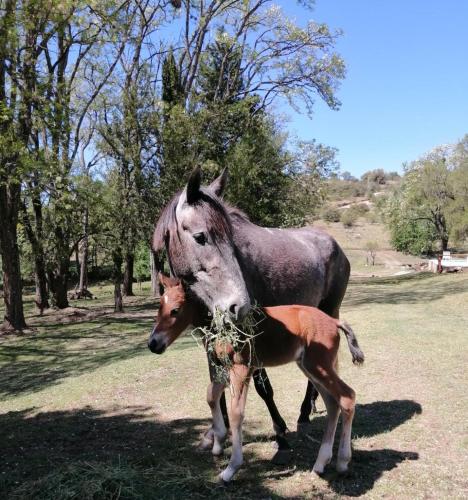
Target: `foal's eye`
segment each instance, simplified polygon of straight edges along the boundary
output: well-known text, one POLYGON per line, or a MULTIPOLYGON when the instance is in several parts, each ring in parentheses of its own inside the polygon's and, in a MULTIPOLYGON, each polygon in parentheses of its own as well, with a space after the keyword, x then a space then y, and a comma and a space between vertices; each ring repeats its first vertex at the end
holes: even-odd
POLYGON ((193 234, 193 236, 196 242, 201 245, 205 245, 206 241, 207 241, 206 238, 205 233, 201 232, 193 234))
POLYGON ((176 317, 177 316, 179 312, 179 308, 175 308, 171 310, 170 314, 172 317, 176 317))

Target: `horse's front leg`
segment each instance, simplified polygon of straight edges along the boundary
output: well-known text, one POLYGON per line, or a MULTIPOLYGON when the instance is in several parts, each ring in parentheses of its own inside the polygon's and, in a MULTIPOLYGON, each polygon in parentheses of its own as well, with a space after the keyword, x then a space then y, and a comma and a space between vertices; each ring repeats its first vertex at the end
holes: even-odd
POLYGON ((212 424, 204 434, 198 448, 204 450, 212 450, 213 454, 218 455, 222 453, 222 443, 229 427, 229 421, 227 413, 226 402, 224 391, 224 385, 215 382, 215 365, 216 361, 207 353, 210 381, 207 390, 207 402, 212 413, 212 424), (223 436, 217 441, 215 438, 215 434, 218 430, 218 436, 223 436))
POLYGON ((263 368, 256 370, 253 374, 253 378, 256 391, 266 404, 273 422, 273 427, 277 444, 280 451, 285 450, 291 449, 284 435, 288 429, 284 420, 281 416, 274 401, 274 392, 266 372, 263 368))
POLYGON ((223 383, 216 382, 212 381, 208 386, 207 393, 207 401, 212 413, 212 425, 208 431, 204 435, 200 444, 200 449, 211 449, 214 456, 215 455, 220 455, 223 451, 223 445, 227 432, 220 406, 220 399, 225 387, 223 383))
POLYGON ((231 399, 229 407, 229 416, 231 425, 232 443, 232 451, 230 460, 228 466, 219 476, 220 481, 224 483, 229 482, 241 466, 243 462, 242 439, 242 426, 244 415, 248 386, 252 370, 249 366, 239 364, 233 366, 230 370, 230 377, 231 399))

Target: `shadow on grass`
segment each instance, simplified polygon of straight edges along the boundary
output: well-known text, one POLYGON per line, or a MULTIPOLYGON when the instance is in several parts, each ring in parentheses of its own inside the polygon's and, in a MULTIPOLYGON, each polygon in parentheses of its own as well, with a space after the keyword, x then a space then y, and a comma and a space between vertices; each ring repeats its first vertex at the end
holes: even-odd
MULTIPOLYGON (((196 452, 197 441, 209 422, 204 419, 182 419, 169 422, 161 421, 149 408, 131 407, 116 415, 86 407, 78 410, 49 412, 36 414, 31 410, 12 412, 0 415, 0 446, 2 450, 0 461, 0 490, 4 492, 3 498, 17 488, 37 494, 37 480, 50 484, 51 476, 79 462, 112 467, 128 464, 145 482, 149 483, 151 495, 145 497, 144 490, 134 492, 142 498, 264 498, 279 497, 272 488, 272 479, 288 478, 299 472, 310 471, 317 454, 325 420, 323 416, 314 419, 308 437, 291 432, 293 448, 290 465, 274 467, 268 458, 257 456, 252 446, 245 446, 245 464, 234 481, 227 489, 220 489, 215 482, 216 475, 226 464, 229 451, 224 458, 215 459, 208 453, 196 452)), ((350 496, 360 496, 371 490, 383 473, 398 466, 401 462, 418 459, 418 453, 383 449, 367 451, 355 449, 351 471, 346 478, 328 471, 324 477, 325 482, 316 480, 312 474, 304 476, 303 493, 321 498, 334 496, 333 492, 350 496)), ((411 401, 388 401, 359 406, 358 412, 363 420, 357 424, 359 434, 367 421, 370 429, 366 435, 373 435, 396 427, 421 410, 419 405, 411 401)), ((247 422, 245 442, 260 440, 249 435, 247 422)))
POLYGON ((377 281, 368 280, 359 284, 355 284, 349 288, 343 303, 347 307, 373 303, 388 304, 428 302, 452 295, 468 292, 468 279, 461 281, 455 281, 449 278, 448 274, 446 280, 441 279, 438 275, 424 273, 407 279, 394 281, 390 278, 377 281), (413 286, 398 286, 407 282, 415 283, 413 286))
POLYGON ((0 380, 0 397, 14 396, 39 390, 59 382, 62 378, 84 374, 111 363, 148 353, 143 332, 150 332, 151 321, 140 321, 134 320, 129 324, 123 324, 115 318, 108 321, 89 321, 85 323, 61 324, 47 324, 38 335, 19 336, 0 343, 0 363, 2 376, 0 380))

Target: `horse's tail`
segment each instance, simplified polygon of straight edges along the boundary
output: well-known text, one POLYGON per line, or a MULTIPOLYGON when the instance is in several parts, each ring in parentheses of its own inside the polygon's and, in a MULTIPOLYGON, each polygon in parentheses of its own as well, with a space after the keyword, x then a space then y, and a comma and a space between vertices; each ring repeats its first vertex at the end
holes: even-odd
POLYGON ((350 325, 343 321, 337 321, 337 327, 343 331, 346 337, 348 343, 349 349, 352 355, 352 359, 353 363, 359 365, 364 362, 364 355, 359 345, 356 337, 350 325))

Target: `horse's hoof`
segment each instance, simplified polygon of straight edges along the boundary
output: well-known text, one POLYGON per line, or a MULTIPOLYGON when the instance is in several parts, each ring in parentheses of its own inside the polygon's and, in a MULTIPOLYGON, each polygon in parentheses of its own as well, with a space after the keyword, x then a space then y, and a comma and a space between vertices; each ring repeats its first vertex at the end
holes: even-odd
POLYGON ((292 450, 290 449, 281 449, 276 452, 272 459, 272 463, 275 465, 286 465, 290 463, 291 462, 292 454, 292 450))
POLYGON ((215 444, 212 448, 212 455, 216 456, 217 457, 222 455, 224 450, 222 446, 215 444))
POLYGON ((312 472, 321 477, 324 473, 325 467, 321 466, 320 467, 316 466, 314 466, 312 470, 312 472))
POLYGON ((301 435, 307 434, 310 429, 310 423, 311 422, 307 421, 300 422, 298 420, 297 425, 297 432, 300 436, 301 435))
POLYGON ((349 462, 343 462, 337 461, 336 466, 336 470, 340 475, 344 475, 348 473, 349 469, 348 464, 349 466, 349 462))

